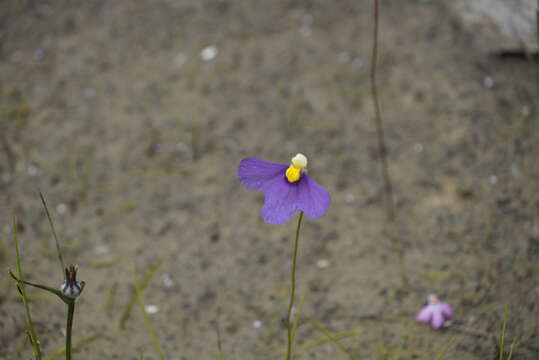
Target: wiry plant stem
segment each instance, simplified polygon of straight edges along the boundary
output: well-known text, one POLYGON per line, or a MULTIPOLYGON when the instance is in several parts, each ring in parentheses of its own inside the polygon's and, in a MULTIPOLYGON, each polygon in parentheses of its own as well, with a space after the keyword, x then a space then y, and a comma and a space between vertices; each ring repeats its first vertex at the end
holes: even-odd
POLYGON ((290 360, 292 352, 293 330, 293 326, 291 318, 295 295, 296 277, 296 270, 299 239, 299 236, 304 212, 302 210, 299 215, 294 245, 294 249, 292 262, 291 277, 291 285, 290 298, 287 315, 287 321, 288 339, 287 350, 285 359, 290 360))
POLYGON ((72 344, 72 330, 73 320, 75 308, 75 301, 76 300, 72 299, 71 300, 68 304, 68 311, 66 329, 66 360, 71 360, 72 344))
POLYGON ((371 89, 371 93, 375 114, 374 119, 376 127, 378 146, 378 155, 381 167, 381 171, 384 183, 384 192, 386 213, 388 221, 393 221, 395 218, 395 210, 393 198, 392 184, 388 169, 387 156, 387 150, 385 142, 385 137, 378 96, 376 76, 378 51, 378 34, 379 12, 379 0, 374 0, 374 22, 373 41, 371 65, 370 77, 371 89))
POLYGON ((60 246, 57 235, 55 229, 47 204, 43 195, 40 190, 39 194, 46 213, 47 218, 54 238, 58 257, 59 263, 60 261, 61 270, 62 274, 65 274, 65 271, 66 267, 63 258, 60 246))

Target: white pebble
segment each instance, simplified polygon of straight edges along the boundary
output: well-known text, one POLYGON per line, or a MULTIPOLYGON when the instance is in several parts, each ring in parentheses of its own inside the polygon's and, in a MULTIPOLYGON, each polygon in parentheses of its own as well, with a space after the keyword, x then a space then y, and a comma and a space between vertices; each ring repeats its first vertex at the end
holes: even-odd
POLYGON ((350 193, 347 193, 345 196, 345 202, 349 204, 354 202, 355 198, 354 194, 350 193))
POLYGON ((496 185, 498 181, 498 177, 495 175, 491 175, 489 178, 489 182, 494 185, 495 183, 496 185))
POLYGON ((176 147, 177 151, 181 153, 185 153, 189 151, 190 149, 189 145, 186 143, 181 141, 177 143, 176 147))
POLYGON ((94 254, 99 255, 104 255, 108 253, 109 253, 109 248, 107 245, 103 245, 103 244, 101 245, 97 245, 93 250, 94 254))
POLYGON ((418 153, 422 152, 424 150, 424 146, 420 143, 415 143, 414 146, 414 151, 418 153))
POLYGON ((316 264, 317 267, 321 269, 324 269, 328 267, 329 265, 329 261, 326 259, 319 259, 316 264))
POLYGON ((171 275, 167 273, 164 273, 161 277, 161 279, 163 283, 164 286, 168 288, 172 287, 174 284, 174 283, 173 279, 171 275))
POLYGON ((520 111, 522 115, 522 116, 527 117, 531 114, 531 107, 528 105, 522 105, 520 111))
POLYGON ((32 164, 30 164, 27 169, 28 174, 31 176, 35 176, 39 173, 39 169, 36 165, 32 164))
POLYGON ((263 323, 261 320, 254 320, 252 323, 252 327, 256 329, 258 329, 262 327, 263 323))
POLYGON ((57 212, 61 215, 65 214, 68 210, 68 206, 66 204, 62 203, 59 203, 56 208, 57 212))
POLYGON ((11 225, 7 224, 5 225, 4 225, 3 229, 4 233, 8 234, 11 233, 12 230, 11 225))
POLYGON ((486 76, 483 81, 483 83, 484 87, 489 89, 493 87, 494 85, 494 79, 490 76, 486 76))
POLYGON ((146 305, 145 308, 145 312, 148 314, 154 314, 158 312, 159 310, 158 306, 156 305, 146 305))
POLYGON ((214 59, 217 55, 218 54, 218 50, 216 46, 212 45, 210 45, 201 50, 200 55, 203 61, 210 61, 214 59))
POLYGON ((364 66, 364 61, 360 58, 356 57, 358 58, 354 58, 352 62, 352 65, 357 68, 360 68, 364 66))

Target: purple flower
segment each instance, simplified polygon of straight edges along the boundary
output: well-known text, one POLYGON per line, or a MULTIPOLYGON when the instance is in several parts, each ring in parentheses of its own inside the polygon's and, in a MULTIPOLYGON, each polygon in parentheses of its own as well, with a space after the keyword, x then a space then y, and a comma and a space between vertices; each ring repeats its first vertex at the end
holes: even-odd
POLYGON ((453 314, 453 308, 450 304, 439 301, 439 300, 435 294, 429 294, 427 304, 419 311, 416 317, 416 320, 421 323, 430 324, 434 329, 438 329, 444 326, 448 320, 452 318, 453 314))
POLYGON ((279 164, 260 159, 252 158, 243 159, 238 166, 237 175, 240 183, 249 189, 262 192, 265 196, 265 201, 261 211, 261 218, 269 224, 281 224, 285 222, 297 211, 302 211, 311 219, 321 217, 327 210, 331 202, 331 198, 328 192, 308 176, 306 172, 307 158, 301 154, 297 154, 292 160, 292 165, 279 164))

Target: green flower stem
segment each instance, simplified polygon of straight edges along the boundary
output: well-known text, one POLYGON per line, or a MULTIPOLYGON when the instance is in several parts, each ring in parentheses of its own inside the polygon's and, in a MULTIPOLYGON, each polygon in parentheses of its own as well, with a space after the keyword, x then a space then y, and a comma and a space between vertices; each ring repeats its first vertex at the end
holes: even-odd
POLYGON ((291 315, 294 302, 296 281, 296 269, 298 249, 299 237, 304 211, 300 211, 296 232, 294 247, 292 267, 291 274, 291 285, 290 300, 288 308, 287 317, 288 342, 286 355, 285 359, 290 360, 292 352, 293 328, 291 319, 291 315))
POLYGON ((42 358, 40 343, 37 338, 30 311, 25 289, 24 282, 19 280, 19 278, 22 278, 22 269, 19 245, 17 234, 17 226, 18 226, 16 217, 13 217, 13 222, 12 226, 13 232, 13 239, 15 244, 18 279, 10 270, 10 274, 17 282, 17 287, 21 296, 27 319, 28 331, 28 335, 33 349, 35 360, 41 360, 42 358))
POLYGON ((71 360, 72 344, 72 330, 73 320, 75 308, 75 299, 70 299, 70 300, 67 305, 68 305, 68 311, 66 329, 66 360, 71 360))

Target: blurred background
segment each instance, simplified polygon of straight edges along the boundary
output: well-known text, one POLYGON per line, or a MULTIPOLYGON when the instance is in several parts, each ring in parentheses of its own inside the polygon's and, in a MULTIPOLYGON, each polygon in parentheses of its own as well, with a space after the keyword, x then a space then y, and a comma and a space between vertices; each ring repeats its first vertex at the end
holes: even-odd
MULTIPOLYGON (((397 211, 395 223, 386 223, 369 80, 373 24, 373 1, 281 0, 272 1, 206 0, 90 1, 78 2, 6 0, 0 3, 0 263, 5 271, 0 276, 0 359, 31 358, 22 303, 7 270, 15 266, 11 221, 17 215, 26 279, 54 286, 61 285, 54 245, 37 190, 46 196, 68 263, 79 264, 79 279, 87 281, 75 316, 74 341, 92 339, 78 347, 77 359, 137 359, 142 349, 146 359, 157 359, 140 310, 135 307, 121 330, 118 323, 133 293, 133 265, 142 275, 154 274, 143 293, 146 309, 168 359, 217 359, 217 324, 226 359, 277 359, 284 346, 287 332, 281 318, 285 315, 295 220, 280 226, 267 225, 258 215, 263 195, 243 189, 236 179, 236 166, 243 157, 257 157, 286 164, 297 151, 309 156, 309 173, 332 194, 332 207, 320 220, 304 222, 298 269, 298 298, 305 297, 305 313, 339 336, 348 352, 361 359, 431 359, 448 344, 447 359, 490 359, 497 355, 504 310, 508 309, 506 341, 520 340, 512 359, 539 359, 539 222, 539 74, 535 1, 449 1, 433 0, 380 1, 378 87, 397 211), (440 332, 415 323, 414 316, 431 292, 455 306, 454 325, 440 332)), ((45 354, 54 354, 64 342, 65 308, 58 300, 28 289, 36 328, 45 354)), ((326 341, 311 321, 302 320, 298 329, 296 359, 347 359, 351 357, 326 341)))

